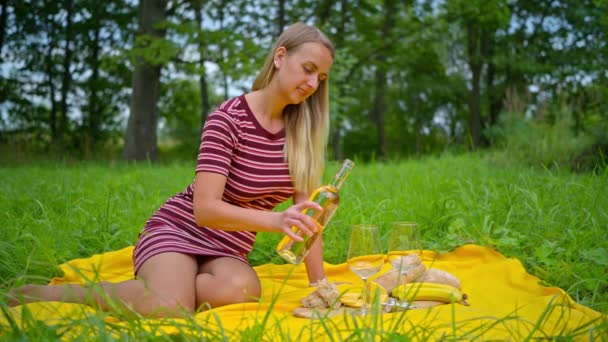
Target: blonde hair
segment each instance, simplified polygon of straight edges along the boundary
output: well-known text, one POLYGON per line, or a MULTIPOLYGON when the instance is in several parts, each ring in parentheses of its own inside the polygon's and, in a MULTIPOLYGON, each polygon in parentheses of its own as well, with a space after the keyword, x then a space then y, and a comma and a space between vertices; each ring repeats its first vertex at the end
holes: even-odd
MULTIPOLYGON (((285 155, 294 184, 295 189, 302 192, 309 193, 319 186, 321 181, 325 164, 325 159, 329 128, 329 76, 320 82, 316 91, 304 101, 296 105, 289 105, 285 108, 283 113, 285 120, 286 140, 285 155)), ((267 86, 272 79, 276 70, 274 66, 274 54, 279 47, 284 47, 288 54, 297 50, 302 44, 311 42, 324 44, 334 58, 334 46, 325 34, 315 27, 299 22, 288 27, 278 38, 267 57, 261 71, 253 83, 252 90, 258 90, 267 86)))

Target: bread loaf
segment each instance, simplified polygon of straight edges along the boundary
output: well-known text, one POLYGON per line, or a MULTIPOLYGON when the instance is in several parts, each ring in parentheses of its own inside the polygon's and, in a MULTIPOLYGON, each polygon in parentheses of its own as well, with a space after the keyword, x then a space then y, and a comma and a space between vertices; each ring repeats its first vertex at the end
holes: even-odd
POLYGON ((414 280, 414 282, 423 282, 436 283, 450 285, 454 287, 459 289, 461 288, 461 284, 458 278, 446 271, 438 269, 432 268, 428 268, 422 276, 414 280))

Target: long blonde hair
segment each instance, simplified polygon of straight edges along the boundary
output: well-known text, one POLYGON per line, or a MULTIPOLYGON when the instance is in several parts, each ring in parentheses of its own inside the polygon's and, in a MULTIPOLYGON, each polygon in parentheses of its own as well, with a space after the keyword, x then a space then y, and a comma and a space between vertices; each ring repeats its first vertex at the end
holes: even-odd
MULTIPOLYGON (((329 128, 329 76, 320 82, 316 91, 304 101, 299 104, 286 106, 283 113, 285 119, 286 141, 285 155, 294 184, 295 190, 309 193, 319 186, 321 181, 325 164, 325 159, 329 128)), ((267 86, 272 79, 276 70, 274 66, 274 54, 279 47, 284 47, 288 53, 295 51, 302 44, 312 42, 324 44, 334 58, 334 46, 324 33, 312 26, 299 22, 288 27, 279 37, 273 46, 265 61, 263 68, 253 83, 252 90, 258 90, 267 86)))

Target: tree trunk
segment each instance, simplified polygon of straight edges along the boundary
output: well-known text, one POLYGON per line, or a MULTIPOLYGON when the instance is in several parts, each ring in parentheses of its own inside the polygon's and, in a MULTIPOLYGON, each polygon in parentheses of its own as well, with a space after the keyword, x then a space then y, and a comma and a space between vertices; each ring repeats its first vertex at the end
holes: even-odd
POLYGON ((2 50, 4 43, 6 31, 6 27, 8 15, 8 0, 1 0, 0 5, 1 6, 0 11, 0 63, 2 60, 2 50))
MULTIPOLYGON (((386 110, 385 97, 387 82, 387 62, 386 50, 379 53, 378 61, 375 74, 375 94, 373 114, 374 117, 378 135, 378 159, 383 160, 386 156, 386 145, 385 122, 385 112, 386 110)), ((381 40, 383 41, 390 40, 391 30, 394 25, 394 19, 395 5, 392 0, 384 0, 384 21, 382 29, 382 35, 381 40)))
POLYGON ((487 67, 486 82, 486 90, 488 94, 488 109, 489 117, 487 125, 492 126, 497 123, 499 113, 501 109, 501 94, 493 85, 496 72, 494 63, 489 63, 487 67))
POLYGON ((278 5, 277 26, 277 32, 276 36, 278 39, 278 37, 282 32, 286 24, 285 17, 285 0, 276 0, 278 1, 277 5, 278 5))
POLYGON ((422 139, 421 128, 422 126, 421 119, 416 118, 414 126, 415 140, 415 154, 418 156, 422 154, 422 139))
MULTIPOLYGON (((331 126, 330 135, 329 139, 334 153, 334 157, 336 160, 340 160, 344 159, 344 155, 341 142, 342 138, 341 125, 342 127, 342 118, 338 114, 332 117, 333 124, 331 126)), ((334 40, 335 48, 338 49, 342 47, 344 43, 344 38, 346 26, 349 17, 348 14, 348 0, 340 0, 340 20, 334 40)), ((343 98, 345 93, 346 82, 342 82, 337 85, 337 94, 336 98, 341 99, 343 98)), ((321 16, 321 25, 325 24, 324 20, 329 19, 329 13, 327 18, 323 19, 325 17, 321 16)), ((327 4, 332 3, 329 1, 324 2, 327 4)), ((328 4, 326 8, 330 8, 328 4)))
MULTIPOLYGON (((378 65, 375 74, 375 94, 373 114, 378 136, 378 148, 377 153, 380 160, 384 159, 386 151, 385 152, 386 140, 384 122, 384 113, 386 109, 384 96, 386 85, 386 73, 383 66, 378 65)), ((384 60, 384 57, 380 58, 384 60)))
POLYGON ((469 59, 469 65, 472 76, 471 85, 472 88, 469 100, 470 122, 470 132, 474 148, 481 147, 481 114, 480 109, 481 97, 480 93, 481 91, 480 86, 482 67, 479 45, 479 34, 478 27, 470 21, 467 25, 467 40, 469 59))
MULTIPOLYGON (((222 45, 220 48, 220 54, 223 60, 219 64, 219 66, 222 76, 221 75, 224 96, 224 100, 227 100, 229 96, 227 68, 231 67, 233 66, 227 66, 222 62, 228 59, 226 48, 222 45)), ((224 8, 227 1, 223 1, 221 6, 218 10, 218 18, 220 31, 224 31, 224 27, 225 21, 224 23, 225 15, 224 8)))
MULTIPOLYGON (((158 114, 157 101, 159 96, 161 65, 154 65, 139 56, 136 61, 135 68, 132 79, 132 92, 130 112, 126 134, 123 156, 126 160, 157 160, 157 128, 158 114)), ((139 34, 148 35, 163 39, 165 33, 165 29, 158 29, 157 25, 165 20, 166 14, 166 0, 141 0, 139 11, 139 34)))
POLYGON ((324 27, 330 18, 331 13, 331 9, 333 5, 333 0, 323 0, 318 3, 317 8, 318 27, 324 27))
MULTIPOLYGON (((494 81, 496 73, 496 68, 493 60, 495 43, 494 32, 487 29, 484 29, 482 37, 482 45, 484 60, 486 61, 487 69, 485 77, 485 85, 488 108, 488 119, 486 123, 486 127, 491 127, 497 123, 499 114, 502 107, 502 95, 494 84, 494 81)), ((489 145, 490 141, 485 137, 482 138, 484 145, 489 145)))
POLYGON ((470 118, 470 127, 472 140, 474 149, 481 146, 481 127, 480 96, 480 82, 481 66, 476 64, 472 70, 472 89, 469 102, 470 118))
POLYGON ((92 152, 96 150, 96 142, 99 130, 99 119, 102 114, 98 92, 99 87, 100 51, 100 42, 101 26, 98 19, 95 19, 93 45, 91 60, 92 74, 89 82, 90 86, 89 107, 85 117, 87 119, 84 123, 85 136, 84 137, 84 152, 87 157, 91 156, 92 152))
POLYGON ((200 91, 201 103, 201 132, 207 117, 210 111, 211 111, 209 98, 208 87, 206 79, 206 74, 205 76, 206 71, 203 66, 203 70, 199 78, 200 91))
POLYGON ((51 142, 51 148, 55 149, 60 139, 57 121, 57 106, 56 95, 55 74, 54 67, 55 63, 53 59, 53 52, 56 47, 56 29, 54 20, 52 16, 48 15, 46 19, 49 26, 49 36, 50 42, 46 49, 46 54, 44 58, 44 66, 46 73, 46 79, 49 92, 50 111, 49 114, 49 123, 51 142))
POLYGON ((195 1, 195 19, 197 23, 197 28, 199 29, 199 40, 198 38, 199 46, 198 48, 201 59, 200 66, 201 70, 199 78, 200 95, 201 103, 201 111, 200 115, 201 121, 201 132, 207 117, 207 116, 211 109, 210 108, 209 98, 208 87, 206 79, 206 73, 204 53, 206 46, 204 45, 202 37, 200 37, 202 34, 203 21, 202 12, 202 7, 200 1, 195 1))
POLYGON ((59 127, 60 137, 60 144, 62 145, 66 142, 62 141, 65 137, 68 130, 68 102, 67 98, 71 87, 72 80, 70 71, 72 55, 72 50, 73 32, 72 28, 73 12, 73 0, 65 0, 66 17, 65 40, 62 81, 61 90, 59 127))
MULTIPOLYGON (((49 116, 49 123, 51 139, 51 144, 54 148, 59 140, 59 135, 57 127, 57 103, 55 99, 55 95, 56 91, 54 81, 54 73, 52 69, 53 63, 52 65, 51 58, 47 56, 48 60, 46 62, 47 78, 47 82, 49 90, 49 97, 51 106, 49 116)), ((49 51, 51 50, 49 47, 49 51)))

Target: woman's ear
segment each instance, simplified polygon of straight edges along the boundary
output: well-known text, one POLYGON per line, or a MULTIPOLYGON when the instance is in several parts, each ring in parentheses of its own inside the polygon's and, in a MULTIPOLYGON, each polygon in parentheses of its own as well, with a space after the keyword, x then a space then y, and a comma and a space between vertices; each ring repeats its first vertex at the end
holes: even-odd
POLYGON ((275 68, 279 69, 284 62, 287 51, 285 47, 281 46, 277 48, 274 54, 274 64, 275 68))

